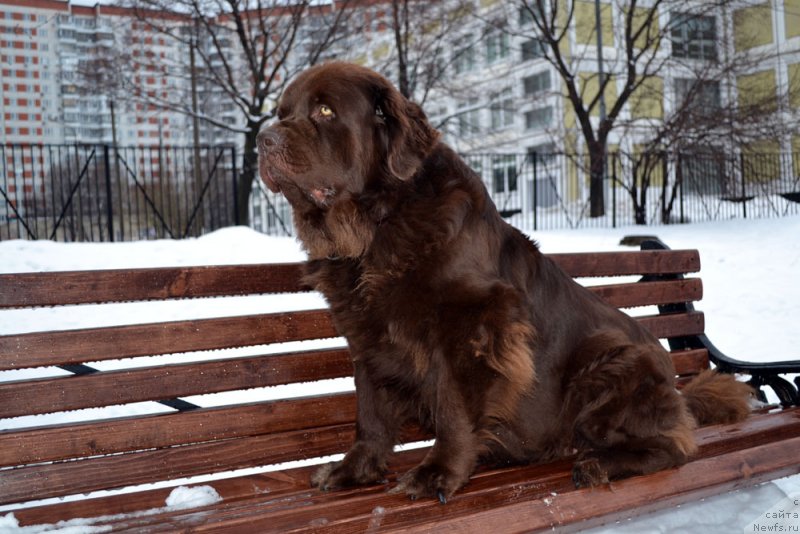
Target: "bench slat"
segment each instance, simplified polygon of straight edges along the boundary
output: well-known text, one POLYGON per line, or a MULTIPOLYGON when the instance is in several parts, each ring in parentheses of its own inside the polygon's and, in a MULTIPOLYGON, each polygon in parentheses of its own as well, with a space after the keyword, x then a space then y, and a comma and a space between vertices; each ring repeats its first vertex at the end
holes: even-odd
POLYGON ((31 414, 39 414, 152 400, 160 400, 195 395, 352 376, 352 365, 348 351, 341 349, 218 360, 95 373, 86 375, 37 380, 28 380, 0 385, 0 417, 12 417, 31 414))
POLYGON ((644 316, 636 318, 640 323, 651 331, 657 338, 667 338, 688 335, 696 335, 704 333, 704 313, 695 311, 694 312, 670 314, 665 314, 644 316))
POLYGON ((110 270, 0 274, 0 307, 27 307, 90 303, 136 301, 159 299, 207 297, 292 292, 301 291, 300 281, 302 264, 298 263, 278 264, 151 268, 110 270))
POLYGON ((131 357, 239 347, 282 342, 337 337, 328 309, 307 311, 158 323, 89 329, 83 329, 0 336, 0 370, 80 363, 131 357))
MULTIPOLYGON (((21 525, 46 524, 77 518, 87 518, 120 514, 130 514, 145 510, 163 507, 166 499, 173 488, 166 487, 93 498, 68 501, 14 510, 15 517, 21 525)), ((212 482, 214 488, 225 501, 231 502, 257 494, 268 494, 279 496, 302 489, 307 491, 310 472, 316 467, 301 467, 287 470, 245 475, 217 480, 212 482)))
MULTIPOLYGON (((149 300, 175 298, 187 298, 304 291, 309 289, 301 285, 302 263, 180 267, 0 274, 0 308, 45 306, 71 304, 149 300)), ((549 254, 551 258, 573 277, 583 277, 658 274, 681 274, 698 272, 700 268, 699 253, 695 250, 660 250, 653 251, 549 254)))
POLYGON ((313 429, 247 437, 177 447, 41 465, 30 466, 0 471, 0 504, 68 495, 207 474, 301 459, 306 459, 343 452, 351 445, 355 436, 355 424, 345 424, 313 429))
POLYGON ((694 302, 702 299, 702 283, 699 278, 653 282, 644 282, 593 286, 589 289, 611 305, 620 308, 627 308, 640 306, 659 305, 686 302, 694 302))
POLYGON ((682 377, 699 374, 700 372, 709 368, 709 355, 707 349, 694 349, 692 350, 680 350, 670 352, 675 370, 677 375, 682 377))
POLYGON ((547 255, 572 277, 591 277, 658 274, 682 274, 700 272, 700 259, 698 250, 653 250, 647 251, 611 252, 552 254, 547 255))
MULTIPOLYGON (((0 336, 0 370, 81 363, 132 357, 249 346, 281 342, 337 337, 328 309, 307 311, 159 323, 0 336)), ((693 312, 685 315, 662 315, 639 318, 658 338, 703 333, 702 312, 693 312)))
POLYGON ((0 467, 11 466, 165 447, 189 443, 196 443, 350 423, 354 423, 356 414, 355 394, 351 392, 286 400, 253 403, 231 407, 199 409, 185 412, 97 421, 17 431, 0 431, 0 467))

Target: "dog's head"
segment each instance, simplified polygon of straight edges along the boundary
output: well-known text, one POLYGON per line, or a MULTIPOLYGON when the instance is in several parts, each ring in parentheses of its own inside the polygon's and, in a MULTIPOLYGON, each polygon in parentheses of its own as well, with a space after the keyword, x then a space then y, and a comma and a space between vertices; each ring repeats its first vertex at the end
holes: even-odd
POLYGON ((317 218, 325 217, 325 213, 336 209, 338 204, 356 202, 367 192, 374 196, 384 185, 411 180, 440 135, 429 124, 420 107, 409 101, 382 76, 366 68, 341 62, 333 62, 310 68, 299 75, 286 89, 277 107, 277 121, 265 126, 258 135, 259 171, 261 178, 272 191, 283 193, 294 209, 296 221, 298 211, 304 214, 306 219, 316 213, 317 218))

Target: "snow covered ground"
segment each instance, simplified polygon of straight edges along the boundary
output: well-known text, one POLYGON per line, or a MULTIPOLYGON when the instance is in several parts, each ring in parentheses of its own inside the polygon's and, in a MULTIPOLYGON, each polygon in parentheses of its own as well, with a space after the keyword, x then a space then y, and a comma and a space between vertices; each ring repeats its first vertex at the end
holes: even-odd
MULTIPOLYGON (((620 237, 630 234, 657 235, 672 248, 698 248, 701 254, 704 297, 698 308, 706 312, 706 330, 712 342, 733 357, 759 361, 800 359, 800 281, 800 215, 778 219, 734 220, 678 226, 536 232, 534 236, 544 252, 595 250, 619 250, 620 237)), ((42 241, 9 241, 0 243, 0 272, 53 271, 60 270, 300 261, 305 257, 293 239, 268 237, 243 227, 224 229, 198 239, 107 244, 65 244, 42 241)), ((221 306, 218 299, 162 304, 122 304, 100 314, 95 306, 75 306, 65 310, 47 309, 32 311, 0 310, 0 334, 105 325, 135 321, 145 322, 210 316, 260 313, 281 309, 317 308, 322 300, 313 295, 289 298, 228 300, 231 306, 221 306)), ((800 495, 800 475, 746 490, 739 491, 606 527, 606 532, 754 532, 754 525, 772 525, 765 514, 774 506, 800 514, 800 507, 793 504, 800 495)), ((0 429, 65 421, 67 416, 58 415, 45 419, 0 420, 0 429)), ((0 508, 0 533, 35 531, 15 528, 4 508, 0 508)), ((0 382, 37 376, 30 371, 0 373, 0 382)), ((800 520, 790 519, 784 532, 800 532, 800 520)))

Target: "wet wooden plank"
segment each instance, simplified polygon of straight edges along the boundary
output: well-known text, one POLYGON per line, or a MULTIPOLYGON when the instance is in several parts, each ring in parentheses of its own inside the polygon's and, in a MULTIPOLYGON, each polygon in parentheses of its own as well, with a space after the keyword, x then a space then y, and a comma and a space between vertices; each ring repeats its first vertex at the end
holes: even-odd
POLYGON ((158 323, 87 329, 82 329, 0 336, 0 370, 42 366, 71 364, 131 357, 229 348, 292 341, 337 337, 328 310, 306 311, 158 323))
POLYGON ((702 281, 697 278, 653 282, 643 282, 624 284, 616 284, 596 286, 591 287, 590 290, 602 298, 610 305, 621 308, 689 302, 694 302, 702 299, 702 281))
POLYGON ((694 375, 709 368, 709 357, 707 349, 693 349, 691 350, 680 350, 670 352, 677 375, 682 376, 694 375))
POLYGON ((43 462, 160 448, 191 443, 197 443, 351 423, 355 421, 355 394, 351 392, 304 398, 254 403, 230 407, 198 409, 186 412, 69 424, 15 431, 0 431, 0 467, 30 464, 43 462))
POLYGON ((0 308, 11 307, 27 307, 108 302, 138 301, 159 299, 208 297, 291 292, 307 289, 300 285, 302 264, 298 263, 278 264, 234 265, 80 271, 0 274, 0 308))
POLYGON ((695 311, 694 312, 670 314, 649 315, 636 318, 640 323, 651 331, 657 338, 666 338, 683 336, 688 335, 696 335, 704 333, 704 313, 695 311))
POLYGON ((594 277, 653 274, 681 274, 699 272, 700 268, 700 259, 698 250, 655 250, 648 251, 603 252, 585 253, 550 254, 546 256, 551 259, 570 275, 574 277, 594 277))
MULTIPOLYGON (((58 331, 0 336, 0 370, 53 365, 60 365, 143 356, 266 344, 278 342, 337 337, 328 309, 307 311, 158 323, 112 327, 58 331)), ((703 333, 702 312, 693 312, 682 315, 649 316, 640 319, 658 338, 703 333)))
MULTIPOLYGON (((143 510, 151 510, 164 507, 166 499, 174 488, 158 488, 115 495, 35 506, 16 510, 15 517, 23 527, 38 524, 52 524, 71 519, 126 514, 134 514, 143 510)), ((218 480, 210 483, 225 502, 232 502, 261 494, 267 494, 280 498, 288 494, 295 494, 300 490, 308 490, 309 474, 315 467, 307 467, 284 471, 269 472, 218 480)))
POLYGON ((25 467, 0 471, 0 504, 5 504, 88 492, 226 471, 321 456, 343 452, 351 445, 355 435, 354 425, 348 424, 321 428, 216 441, 170 448, 25 467))
MULTIPOLYGON (((25 307, 104 302, 111 302, 289 292, 309 290, 299 282, 302 275, 302 263, 150 268, 107 270, 0 274, 0 307, 25 307)), ((698 272, 700 267, 699 255, 696 250, 677 250, 673 251, 647 251, 552 254, 548 256, 574 277, 612 276, 636 274, 665 274, 698 272)))
MULTIPOLYGON (((20 509, 14 513, 21 525, 52 523, 71 518, 87 518, 127 513, 128 514, 143 510, 163 507, 171 488, 164 488, 100 497, 89 500, 70 501, 48 505, 20 509)), ((309 485, 310 475, 319 467, 316 465, 302 467, 217 480, 208 483, 218 492, 226 504, 239 502, 259 496, 269 496, 271 502, 283 501, 287 506, 306 496, 319 493, 309 485)), ((393 473, 404 472, 420 462, 428 449, 422 448, 395 454, 389 461, 389 470, 393 473)), ((329 492, 330 496, 339 496, 340 492, 329 492)), ((112 522, 117 529, 122 521, 112 522)), ((137 523, 137 528, 145 523, 137 523)), ((156 517, 155 524, 161 519, 156 517)))
POLYGON ((12 417, 152 400, 160 400, 187 396, 352 376, 352 366, 349 351, 341 349, 315 351, 217 360, 94 373, 80 376, 65 377, 0 384, 0 417, 12 417))

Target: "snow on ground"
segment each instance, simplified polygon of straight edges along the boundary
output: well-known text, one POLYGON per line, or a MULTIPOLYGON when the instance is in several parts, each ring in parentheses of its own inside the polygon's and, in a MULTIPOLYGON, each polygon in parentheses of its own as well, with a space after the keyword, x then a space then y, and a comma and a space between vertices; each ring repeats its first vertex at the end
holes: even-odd
MULTIPOLYGON (((701 253, 704 298, 697 307, 706 313, 706 331, 713 343, 735 358, 760 361, 800 359, 800 282, 800 215, 778 219, 735 220, 675 226, 552 231, 534 233, 544 252, 618 250, 621 237, 630 234, 657 235, 672 248, 697 248, 701 253)), ((85 243, 67 244, 44 241, 9 241, 0 243, 0 272, 46 271, 157 266, 176 266, 301 261, 305 256, 293 239, 268 237, 238 226, 221 230, 199 238, 176 241, 165 240, 108 244, 85 243)), ((101 314, 96 306, 73 306, 62 309, 20 310, 0 310, 0 334, 106 325, 127 322, 144 322, 267 312, 282 309, 309 309, 323 304, 317 295, 224 299, 205 299, 173 303, 139 303, 105 306, 101 314)), ((712 532, 753 531, 753 520, 767 525, 766 512, 788 495, 800 496, 800 475, 750 489, 738 491, 607 527, 606 532, 712 532)), ((0 373, 0 382, 37 376, 30 371, 0 373)), ((17 420, 0 420, 0 429, 44 423, 17 420)), ((13 522, 0 515, 0 533, 16 532, 13 522)), ((794 520, 789 527, 800 532, 800 521, 794 520)), ((65 420, 57 417, 45 420, 47 424, 65 420)))

